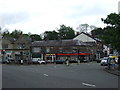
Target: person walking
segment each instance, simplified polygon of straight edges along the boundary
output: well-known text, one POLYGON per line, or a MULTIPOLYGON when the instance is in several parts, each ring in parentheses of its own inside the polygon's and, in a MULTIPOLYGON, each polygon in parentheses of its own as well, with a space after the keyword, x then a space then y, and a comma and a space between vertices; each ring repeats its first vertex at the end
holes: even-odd
POLYGON ((69 66, 69 61, 67 57, 66 60, 66 65, 69 66))

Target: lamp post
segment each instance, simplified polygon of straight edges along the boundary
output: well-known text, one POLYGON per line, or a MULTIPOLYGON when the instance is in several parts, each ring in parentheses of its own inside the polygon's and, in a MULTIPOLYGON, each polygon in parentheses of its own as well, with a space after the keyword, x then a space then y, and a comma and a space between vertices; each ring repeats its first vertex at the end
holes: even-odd
POLYGON ((78 65, 80 63, 79 56, 79 51, 80 53, 79 49, 75 48, 76 49, 72 49, 75 50, 77 53, 77 57, 78 65))
POLYGON ((79 53, 79 49, 77 49, 78 57, 78 64, 80 64, 79 53))

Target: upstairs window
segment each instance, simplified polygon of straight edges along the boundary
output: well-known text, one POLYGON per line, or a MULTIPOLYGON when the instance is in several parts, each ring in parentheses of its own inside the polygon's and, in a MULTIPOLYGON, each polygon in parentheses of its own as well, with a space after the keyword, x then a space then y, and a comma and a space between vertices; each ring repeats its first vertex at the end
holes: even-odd
POLYGON ((50 48, 48 46, 46 49, 47 54, 48 53, 50 52, 50 48))
POLYGON ((8 44, 4 44, 3 47, 3 49, 7 49, 8 48, 8 44))
POLYGON ((33 52, 40 52, 41 49, 38 47, 34 47, 33 50, 33 52))
POLYGON ((24 49, 25 48, 25 44, 19 44, 19 49, 24 49))
POLYGON ((63 48, 60 47, 59 50, 59 52, 63 53, 61 52, 63 52, 63 48))

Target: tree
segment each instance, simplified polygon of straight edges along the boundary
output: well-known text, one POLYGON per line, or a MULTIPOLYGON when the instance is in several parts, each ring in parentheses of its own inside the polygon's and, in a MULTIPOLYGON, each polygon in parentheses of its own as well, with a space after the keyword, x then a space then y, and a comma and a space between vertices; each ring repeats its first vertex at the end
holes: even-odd
POLYGON ((44 34, 44 40, 57 40, 58 38, 58 33, 54 30, 52 31, 45 31, 44 34))
POLYGON ((14 32, 13 30, 11 34, 10 32, 10 36, 17 39, 24 33, 20 30, 15 29, 14 32))
POLYGON ((75 36, 75 32, 72 28, 68 26, 68 27, 64 25, 60 25, 60 29, 58 29, 58 34, 60 39, 73 39, 75 36))
POLYGON ((104 18, 100 19, 106 24, 108 25, 102 30, 104 30, 104 34, 102 35, 101 36, 101 37, 106 44, 111 44, 114 49, 116 49, 120 54, 120 46, 119 48, 120 42, 120 14, 112 13, 108 15, 106 19, 102 19, 104 18))
POLYGON ((77 28, 80 32, 84 32, 87 33, 89 25, 87 24, 80 24, 77 28))
POLYGON ((33 41, 41 41, 42 39, 40 35, 36 34, 31 34, 30 37, 33 43, 33 41))
POLYGON ((104 30, 101 28, 96 28, 91 31, 91 35, 95 38, 100 38, 100 36, 104 34, 104 30))

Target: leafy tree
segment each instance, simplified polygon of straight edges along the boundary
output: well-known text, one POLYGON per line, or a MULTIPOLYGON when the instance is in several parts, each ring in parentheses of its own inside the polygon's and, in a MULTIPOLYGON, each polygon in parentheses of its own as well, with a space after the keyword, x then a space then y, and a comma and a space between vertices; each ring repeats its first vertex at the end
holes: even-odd
POLYGON ((106 44, 111 44, 115 50, 116 49, 119 53, 120 51, 120 45, 119 47, 120 43, 120 14, 112 13, 109 15, 108 15, 106 19, 102 19, 104 18, 100 19, 106 24, 108 25, 102 30, 104 30, 104 34, 102 35, 101 36, 101 37, 106 44))
POLYGON ((44 34, 44 40, 57 40, 58 38, 58 34, 55 30, 53 31, 45 31, 44 34))
POLYGON ((36 34, 31 34, 30 37, 32 39, 32 43, 34 41, 41 41, 42 39, 40 35, 36 34))
POLYGON ((100 38, 100 36, 104 34, 104 30, 101 28, 96 28, 92 30, 91 33, 94 38, 100 38))
POLYGON ((7 30, 6 30, 1 34, 4 36, 10 36, 10 32, 7 30))
POLYGON ((58 34, 61 39, 73 39, 75 36, 75 32, 72 28, 68 26, 68 27, 64 25, 60 25, 60 29, 58 29, 58 34))
POLYGON ((14 32, 13 30, 11 34, 10 32, 10 36, 17 39, 24 33, 20 30, 16 30, 15 28, 14 32))

